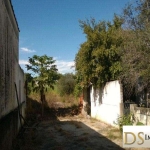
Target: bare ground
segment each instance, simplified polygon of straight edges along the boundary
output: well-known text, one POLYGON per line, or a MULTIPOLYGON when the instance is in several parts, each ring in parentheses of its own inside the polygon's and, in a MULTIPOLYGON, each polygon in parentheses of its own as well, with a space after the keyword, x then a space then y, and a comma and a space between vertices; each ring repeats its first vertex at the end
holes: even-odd
MULTIPOLYGON (((122 136, 119 130, 111 126, 104 123, 88 117, 84 117, 80 114, 79 113, 75 107, 71 108, 69 108, 51 109, 44 119, 40 120, 40 118, 37 119, 38 116, 34 117, 37 118, 34 120, 32 115, 31 113, 32 123, 32 127, 35 127, 33 128, 23 128, 21 132, 19 134, 13 145, 14 145, 12 150, 123 150, 122 145, 122 136)), ((136 150, 134 149, 129 149, 132 150, 136 150)))

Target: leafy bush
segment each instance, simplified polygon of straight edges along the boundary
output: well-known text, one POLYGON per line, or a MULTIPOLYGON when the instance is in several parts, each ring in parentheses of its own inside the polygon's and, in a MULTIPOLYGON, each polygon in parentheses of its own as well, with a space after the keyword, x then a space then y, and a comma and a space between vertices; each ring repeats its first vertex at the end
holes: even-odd
POLYGON ((137 125, 145 125, 141 122, 137 122, 136 126, 137 125))
POLYGON ((80 97, 81 94, 83 90, 83 88, 84 87, 80 86, 80 84, 76 84, 74 90, 74 96, 76 97, 80 97))
POLYGON ((123 130, 123 126, 126 125, 133 125, 134 119, 134 115, 132 114, 127 114, 129 115, 124 115, 122 116, 117 118, 117 122, 114 123, 116 124, 120 127, 119 128, 121 132, 123 130))
POLYGON ((57 85, 58 87, 58 88, 60 95, 64 96, 62 95, 68 95, 73 94, 75 86, 75 76, 73 74, 69 73, 62 75, 59 80, 57 85))
MULTIPOLYGON (((123 115, 122 117, 118 117, 117 120, 118 121, 114 123, 119 126, 120 131, 124 130, 123 129, 123 126, 128 125, 133 125, 134 121, 135 123, 135 118, 134 114, 131 113, 127 115, 123 115)), ((141 122, 137 122, 136 125, 145 125, 141 122)))

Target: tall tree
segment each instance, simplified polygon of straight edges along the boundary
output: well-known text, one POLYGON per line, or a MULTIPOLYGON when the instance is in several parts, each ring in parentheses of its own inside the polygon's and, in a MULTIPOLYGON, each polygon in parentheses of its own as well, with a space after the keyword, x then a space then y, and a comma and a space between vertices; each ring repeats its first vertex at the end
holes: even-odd
POLYGON ((94 85, 99 85, 103 84, 108 81, 112 80, 117 79, 118 76, 121 70, 120 61, 120 47, 122 43, 122 39, 120 35, 122 20, 118 17, 115 14, 114 18, 113 23, 103 21, 96 23, 95 19, 93 19, 85 21, 80 21, 80 25, 86 35, 86 40, 81 46, 76 56, 75 60, 77 75, 79 80, 85 85, 90 83, 90 82, 94 85))
POLYGON ((128 86, 127 89, 129 89, 129 85, 131 87, 130 91, 132 91, 133 87, 135 87, 140 80, 140 88, 137 89, 137 93, 143 90, 144 88, 148 88, 150 85, 150 57, 150 20, 150 2, 149 0, 145 0, 141 1, 142 0, 137 0, 137 3, 127 5, 124 10, 124 14, 122 17, 124 21, 123 28, 124 26, 124 30, 122 35, 124 40, 124 44, 122 48, 122 68, 123 68, 121 76, 120 76, 122 81, 125 82, 126 86, 128 86))
POLYGON ((54 85, 59 78, 58 71, 57 73, 58 69, 56 68, 55 61, 54 59, 53 61, 53 57, 49 57, 46 55, 40 56, 34 55, 31 59, 29 56, 29 65, 26 65, 27 69, 27 70, 31 70, 34 74, 34 78, 33 79, 34 82, 33 87, 34 85, 33 90, 37 92, 40 92, 41 99, 42 105, 42 117, 43 115, 44 109, 45 93, 46 92, 48 87, 53 88, 54 88, 54 85))

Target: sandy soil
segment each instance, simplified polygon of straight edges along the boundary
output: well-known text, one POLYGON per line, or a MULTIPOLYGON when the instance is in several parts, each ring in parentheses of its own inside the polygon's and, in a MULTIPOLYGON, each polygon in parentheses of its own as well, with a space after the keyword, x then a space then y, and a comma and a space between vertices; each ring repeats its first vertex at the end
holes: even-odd
MULTIPOLYGON (((61 108, 59 109, 51 109, 47 110, 46 118, 40 120, 40 116, 34 116, 39 112, 34 112, 32 115, 30 112, 30 120, 35 120, 33 121, 32 122, 32 128, 28 127, 26 128, 22 128, 17 138, 13 143, 13 147, 12 150, 123 150, 122 145, 122 136, 119 130, 111 126, 97 120, 93 119, 89 117, 85 117, 80 114, 79 113, 78 109, 74 108, 70 108, 64 109, 66 108, 61 108)), ((137 149, 127 149, 130 150, 139 150, 137 149)), ((145 150, 149 150, 147 149, 142 149, 145 150)), ((36 104, 36 108, 38 108, 37 106, 36 104)))
POLYGON ((99 121, 92 119, 85 118, 80 115, 79 116, 67 117, 58 117, 57 120, 46 120, 41 122, 37 125, 36 129, 26 129, 23 136, 18 137, 18 139, 15 144, 16 144, 14 149, 27 150, 79 150, 98 150, 102 149, 115 150, 123 149, 122 147, 121 149, 122 142, 119 138, 119 132, 115 135, 111 136, 109 130, 114 128, 99 121), (113 138, 113 140, 110 139, 113 138))

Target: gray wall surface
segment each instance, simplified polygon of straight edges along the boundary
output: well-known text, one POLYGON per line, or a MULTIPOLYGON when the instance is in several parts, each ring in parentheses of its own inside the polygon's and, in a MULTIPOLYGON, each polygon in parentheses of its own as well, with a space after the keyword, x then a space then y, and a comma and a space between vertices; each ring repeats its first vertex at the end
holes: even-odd
POLYGON ((17 135, 20 128, 20 122, 18 112, 18 106, 14 83, 16 83, 17 87, 18 96, 19 98, 20 112, 22 112, 22 115, 25 116, 25 107, 26 103, 25 102, 26 100, 24 88, 24 73, 22 69, 20 68, 19 63, 19 29, 11 2, 11 0, 0 0, 0 150, 10 150, 12 145, 13 140, 16 136, 17 135))
POLYGON ((0 118, 1 118, 12 111, 13 110, 17 107, 15 92, 14 83, 18 77, 16 77, 19 71, 20 71, 18 65, 18 54, 19 56, 18 47, 19 35, 19 31, 18 27, 11 4, 9 0, 0 0, 0 65, 1 63, 0 72, 0 118))

